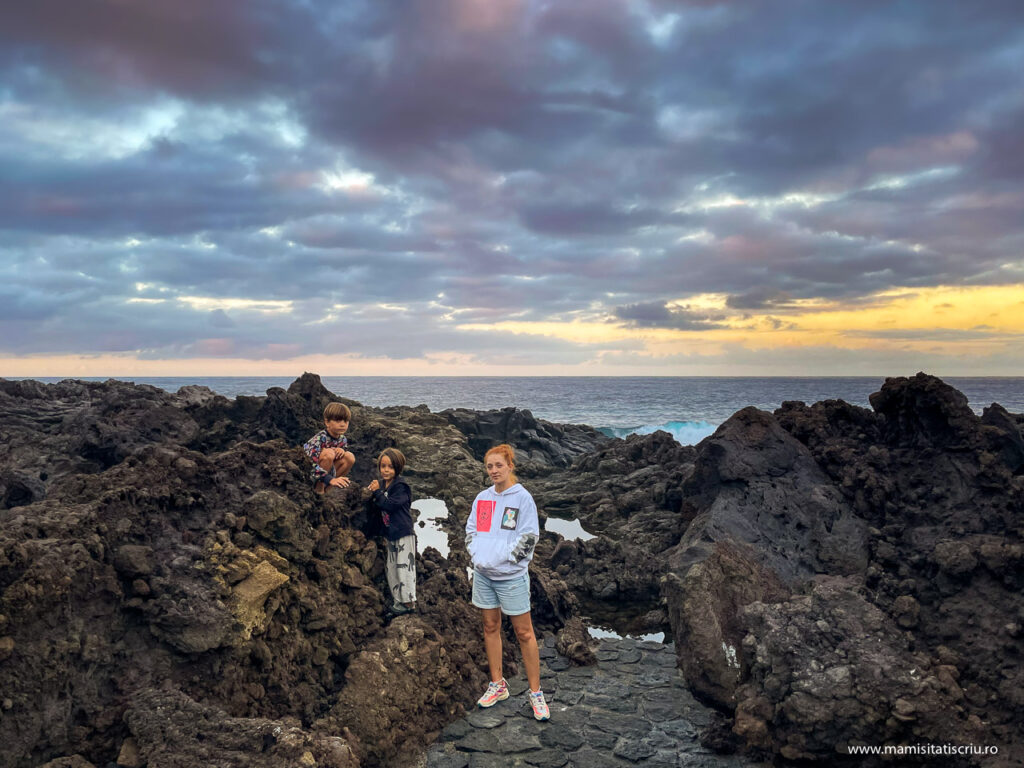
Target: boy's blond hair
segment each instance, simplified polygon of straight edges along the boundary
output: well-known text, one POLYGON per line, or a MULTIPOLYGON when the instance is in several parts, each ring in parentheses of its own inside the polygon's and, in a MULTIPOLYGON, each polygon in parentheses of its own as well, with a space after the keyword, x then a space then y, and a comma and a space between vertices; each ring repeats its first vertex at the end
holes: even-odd
POLYGON ((323 411, 323 417, 325 421, 329 420, 334 421, 342 420, 347 421, 351 421, 351 412, 348 406, 340 402, 330 402, 323 411))

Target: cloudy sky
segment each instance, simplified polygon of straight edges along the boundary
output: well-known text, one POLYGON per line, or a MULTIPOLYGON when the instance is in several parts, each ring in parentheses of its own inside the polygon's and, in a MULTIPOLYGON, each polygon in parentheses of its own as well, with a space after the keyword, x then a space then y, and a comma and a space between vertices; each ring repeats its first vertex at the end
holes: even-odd
POLYGON ((625 375, 1024 374, 1024 2, 989 0, 717 2, 710 0, 181 0, 163 2, 34 0, 5 4, 0 16, 0 375, 146 375, 543 374, 625 375))

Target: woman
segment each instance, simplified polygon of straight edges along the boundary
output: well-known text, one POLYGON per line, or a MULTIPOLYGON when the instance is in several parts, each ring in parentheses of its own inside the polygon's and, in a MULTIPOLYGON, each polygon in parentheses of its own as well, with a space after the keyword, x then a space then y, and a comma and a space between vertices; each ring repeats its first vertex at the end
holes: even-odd
POLYGON ((539 523, 536 506, 532 497, 518 482, 514 472, 514 450, 506 443, 490 449, 484 457, 485 468, 494 485, 476 496, 466 527, 466 544, 473 563, 473 604, 482 610, 483 630, 491 681, 486 691, 478 701, 479 707, 489 707, 510 696, 502 670, 501 618, 503 613, 509 616, 520 644, 530 690, 529 697, 536 720, 549 720, 549 710, 540 687, 539 652, 530 614, 530 590, 528 569, 539 534, 539 523))

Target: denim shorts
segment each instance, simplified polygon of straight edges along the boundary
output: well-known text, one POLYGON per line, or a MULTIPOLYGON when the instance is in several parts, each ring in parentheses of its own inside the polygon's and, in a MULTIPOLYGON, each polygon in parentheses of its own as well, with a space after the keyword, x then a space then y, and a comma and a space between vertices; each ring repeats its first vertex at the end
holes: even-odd
POLYGON ((474 570, 473 579, 472 604, 480 609, 489 609, 500 608, 505 615, 516 616, 530 612, 530 582, 528 572, 507 580, 493 580, 474 570))

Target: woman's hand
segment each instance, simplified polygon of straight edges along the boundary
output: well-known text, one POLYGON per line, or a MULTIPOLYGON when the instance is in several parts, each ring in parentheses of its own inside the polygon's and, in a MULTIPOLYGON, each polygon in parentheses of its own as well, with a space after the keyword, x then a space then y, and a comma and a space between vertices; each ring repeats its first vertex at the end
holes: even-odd
POLYGON ((379 481, 375 479, 371 482, 367 488, 371 491, 376 491, 380 488, 379 481))
POLYGON ((330 486, 346 488, 350 485, 350 479, 346 477, 336 477, 330 480, 330 486))

